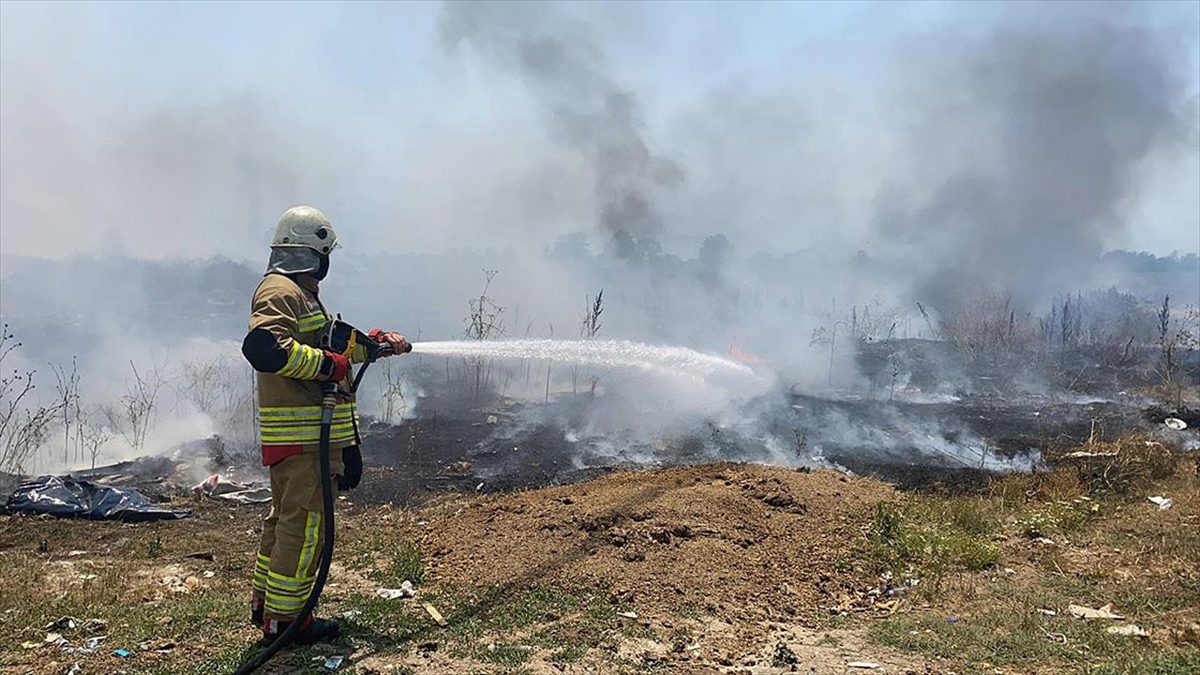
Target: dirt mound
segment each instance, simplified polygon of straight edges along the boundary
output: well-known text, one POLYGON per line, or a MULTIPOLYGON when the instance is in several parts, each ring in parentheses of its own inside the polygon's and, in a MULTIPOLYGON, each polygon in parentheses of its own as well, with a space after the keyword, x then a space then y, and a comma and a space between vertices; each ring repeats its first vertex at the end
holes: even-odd
POLYGON ((846 595, 869 584, 869 572, 857 564, 875 503, 893 498, 892 488, 875 480, 848 477, 829 471, 793 470, 753 465, 720 464, 650 471, 619 472, 584 483, 479 499, 443 517, 432 515, 419 540, 431 575, 441 582, 522 586, 543 583, 579 583, 610 588, 614 597, 644 607, 679 609, 684 606, 711 613, 772 617, 802 617, 845 602, 846 595))

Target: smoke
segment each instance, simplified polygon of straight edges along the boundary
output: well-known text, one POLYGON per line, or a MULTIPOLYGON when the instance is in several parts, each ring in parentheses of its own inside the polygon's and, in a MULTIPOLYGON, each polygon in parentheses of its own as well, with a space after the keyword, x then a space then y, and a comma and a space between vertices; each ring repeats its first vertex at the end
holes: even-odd
POLYGON ((874 228, 881 239, 901 248, 912 263, 915 291, 943 308, 952 302, 966 283, 1009 290, 1027 299, 1043 300, 1059 286, 1088 281, 1089 268, 1111 242, 1121 240, 1131 225, 1128 203, 1135 198, 1140 169, 1155 156, 1196 142, 1195 93, 1188 91, 1185 62, 1161 32, 1140 25, 1124 25, 1122 12, 1099 14, 1085 10, 1061 22, 1024 22, 1017 18, 985 35, 964 43, 936 41, 938 49, 920 48, 899 56, 904 67, 899 88, 908 133, 903 146, 908 172, 891 180, 878 194, 874 228))
POLYGON ((585 158, 594 173, 594 191, 598 209, 595 223, 613 238, 615 255, 625 259, 637 258, 640 247, 657 251, 657 237, 665 226, 655 196, 661 191, 679 186, 685 174, 677 163, 652 151, 644 133, 644 123, 635 93, 620 85, 606 70, 604 54, 584 27, 561 16, 555 6, 534 3, 476 2, 446 4, 441 32, 452 46, 464 41, 496 65, 518 74, 538 103, 551 137, 585 158))
MULTIPOLYGON (((396 328, 419 340, 458 340, 484 268, 501 270, 488 293, 501 308, 506 338, 575 339, 590 298, 604 289, 603 339, 629 340, 736 356, 798 391, 947 401, 980 385, 959 359, 898 358, 895 342, 945 335, 939 320, 961 307, 1004 309, 1003 325, 1035 326, 1054 295, 1116 284, 1144 299, 1170 292, 1176 307, 1197 301, 1196 258, 1101 260, 1116 245, 1200 253, 1196 104, 1198 87, 1193 5, 1068 6, 742 5, 462 3, 439 5, 300 5, 279 13, 271 5, 6 5, 0 27, 0 310, 37 366, 78 352, 101 401, 122 395, 129 361, 152 345, 171 362, 200 359, 175 350, 188 336, 236 345, 274 221, 288 205, 313 203, 334 218, 344 243, 321 290, 327 306, 360 326, 396 328), (862 345, 879 345, 872 368, 860 367, 862 345)), ((629 439, 644 457, 664 435, 712 422, 778 463, 796 455, 786 400, 760 415, 736 400, 648 386, 644 379, 539 364, 497 367, 492 382, 503 394, 541 403, 596 378, 603 404, 569 426, 601 446, 629 439)), ((853 418, 805 417, 797 426, 830 429, 826 442, 810 433, 808 449, 860 444, 875 451, 922 444, 901 435, 898 413, 855 437, 853 418)), ((422 415, 421 401, 457 384, 440 358, 427 376, 397 365, 396 381, 407 396, 396 418, 422 415)), ((990 314, 968 324, 980 333, 1000 335, 990 314)), ((728 443, 707 443, 700 454, 733 452, 728 443)), ((936 429, 912 423, 919 438, 943 438, 936 429)), ((615 445, 594 455, 621 457, 615 445)))

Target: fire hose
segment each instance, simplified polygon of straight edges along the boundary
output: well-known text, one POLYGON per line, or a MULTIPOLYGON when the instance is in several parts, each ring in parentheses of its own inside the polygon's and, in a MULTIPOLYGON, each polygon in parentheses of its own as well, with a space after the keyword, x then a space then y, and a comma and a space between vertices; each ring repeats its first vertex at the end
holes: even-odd
MULTIPOLYGON (((314 612, 328 575, 334 547, 334 504, 330 443, 333 413, 338 400, 343 396, 336 382, 325 382, 322 386, 322 410, 319 441, 319 464, 322 495, 323 523, 323 542, 318 570, 313 586, 308 598, 291 624, 261 651, 245 662, 235 671, 235 675, 248 675, 264 665, 279 652, 290 644, 303 625, 303 620, 314 612)), ((392 354, 391 346, 386 343, 380 344, 368 339, 351 340, 364 347, 366 356, 353 378, 349 392, 351 396, 355 393, 369 365, 379 358, 392 354)), ((350 329, 356 337, 360 335, 356 330, 350 329)))

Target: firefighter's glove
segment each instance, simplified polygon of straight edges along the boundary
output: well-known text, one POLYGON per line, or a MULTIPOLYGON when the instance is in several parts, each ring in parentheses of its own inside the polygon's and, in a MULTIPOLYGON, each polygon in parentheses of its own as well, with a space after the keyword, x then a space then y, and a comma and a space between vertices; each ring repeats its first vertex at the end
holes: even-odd
POLYGON ((412 346, 410 342, 402 335, 398 333, 389 331, 383 331, 378 328, 374 328, 368 334, 368 338, 377 343, 390 345, 391 349, 389 355, 397 355, 411 352, 412 346))
POLYGON ((334 382, 340 382, 346 378, 350 368, 350 360, 345 356, 328 350, 323 352, 324 356, 320 368, 320 374, 323 380, 334 382))
POLYGON ((337 477, 337 486, 339 491, 345 491, 350 490, 358 486, 362 478, 363 466, 362 458, 360 448, 356 446, 349 446, 343 449, 342 457, 344 466, 343 473, 337 477))

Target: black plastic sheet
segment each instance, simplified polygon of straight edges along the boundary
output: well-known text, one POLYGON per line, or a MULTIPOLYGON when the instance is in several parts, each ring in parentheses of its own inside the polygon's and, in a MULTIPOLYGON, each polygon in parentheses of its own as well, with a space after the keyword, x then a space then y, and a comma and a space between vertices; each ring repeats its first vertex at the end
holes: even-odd
POLYGON ((78 480, 50 475, 45 475, 22 483, 7 499, 6 508, 13 513, 47 514, 62 517, 101 520, 117 520, 129 523, 180 519, 188 516, 189 512, 164 509, 153 505, 147 497, 137 490, 102 485, 83 480, 78 480))

